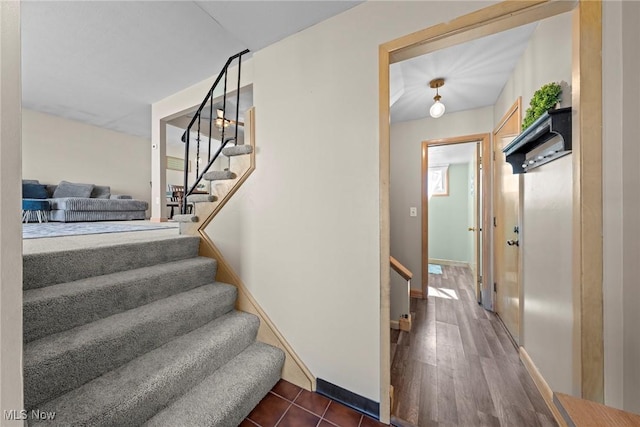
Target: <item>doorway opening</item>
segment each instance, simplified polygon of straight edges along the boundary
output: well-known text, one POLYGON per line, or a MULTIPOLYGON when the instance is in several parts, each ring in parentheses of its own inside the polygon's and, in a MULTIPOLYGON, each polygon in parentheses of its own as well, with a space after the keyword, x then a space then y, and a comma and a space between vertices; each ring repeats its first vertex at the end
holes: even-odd
MULTIPOLYGON (((388 395, 390 374, 389 311, 390 199, 389 195, 390 137, 390 73, 389 64, 452 46, 573 10, 572 50, 574 65, 571 73, 574 86, 572 96, 574 139, 574 153, 572 157, 574 230, 573 246, 572 285, 574 292, 573 316, 575 323, 573 328, 574 342, 573 360, 575 380, 583 396, 601 401, 603 386, 602 360, 603 356, 602 339, 601 296, 602 247, 595 230, 599 230, 602 221, 600 156, 602 147, 601 133, 592 131, 603 123, 600 109, 602 100, 601 59, 597 53, 600 49, 602 16, 600 4, 585 2, 539 2, 533 3, 503 2, 448 22, 419 31, 381 45, 379 66, 380 86, 380 126, 381 272, 381 396, 388 395), (588 313, 589 322, 579 322, 588 313), (582 251, 586 246, 595 250, 582 251)), ((386 399, 381 398, 380 413, 381 421, 387 421, 390 414, 390 408, 386 399)), ((542 390, 544 378, 536 378, 537 386, 542 390)), ((550 405, 551 395, 543 391, 544 398, 550 405)), ((493 246, 493 235, 483 240, 493 246)), ((527 365, 532 376, 535 369, 527 365)), ((483 260, 484 272, 488 261, 483 260)))

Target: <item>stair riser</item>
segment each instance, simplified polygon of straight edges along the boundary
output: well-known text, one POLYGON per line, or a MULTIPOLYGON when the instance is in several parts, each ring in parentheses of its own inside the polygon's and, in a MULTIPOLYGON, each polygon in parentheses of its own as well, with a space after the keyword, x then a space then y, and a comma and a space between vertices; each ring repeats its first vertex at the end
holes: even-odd
POLYGON ((56 284, 74 281, 97 276, 170 262, 198 256, 199 237, 181 237, 181 238, 144 242, 139 242, 115 246, 87 249, 25 255, 23 259, 23 289, 33 289, 56 284))
POLYGON ((240 425, 242 421, 278 381, 281 375, 285 357, 282 350, 260 343, 254 343, 224 366, 205 379, 193 389, 144 424, 145 427, 160 427, 181 425, 183 420, 188 419, 190 425, 224 427, 232 427, 240 425), (210 408, 209 410, 195 410, 193 409, 210 408))
POLYGON ((25 291, 23 312, 24 326, 24 341, 29 342, 56 333, 60 332, 174 295, 212 282, 215 277, 217 264, 214 260, 199 258, 172 263, 78 281, 56 286, 25 291))
MULTIPOLYGON (((46 426, 63 425, 119 426, 140 425, 164 407, 199 383, 206 377, 231 360, 254 342, 259 325, 259 320, 251 314, 233 312, 189 334, 179 338, 147 354, 116 371, 110 372, 91 383, 60 398, 41 405, 40 409, 44 411, 55 411, 57 415, 54 423, 46 426), (113 386, 118 378, 134 378, 129 384, 131 388, 121 391, 113 386), (92 411, 81 411, 87 401, 97 403, 92 411), (142 373, 145 367, 158 368, 148 375, 142 373), (107 386, 100 390, 95 385, 107 386)), ((186 418, 176 425, 189 425, 189 418, 186 418)))
POLYGON ((236 288, 227 285, 224 289, 212 291, 212 285, 208 285, 148 305, 135 310, 119 314, 58 334, 25 345, 24 357, 25 407, 32 408, 39 404, 69 391, 181 335, 189 332, 232 310, 237 294, 236 288))

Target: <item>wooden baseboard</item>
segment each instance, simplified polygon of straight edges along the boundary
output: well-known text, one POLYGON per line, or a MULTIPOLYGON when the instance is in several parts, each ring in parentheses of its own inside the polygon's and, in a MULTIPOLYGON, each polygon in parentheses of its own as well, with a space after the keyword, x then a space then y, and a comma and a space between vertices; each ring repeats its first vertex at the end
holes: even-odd
POLYGON ((449 260, 440 259, 436 259, 430 258, 427 263, 434 264, 445 265, 457 267, 469 267, 470 269, 470 265, 468 262, 449 260))
POLYGON ((560 427, 568 427, 564 418, 554 403, 553 394, 552 390, 524 348, 525 347, 519 347, 519 352, 520 358, 529 374, 542 396, 545 402, 552 413, 556 421, 560 427))
POLYGON ((411 332, 412 322, 411 314, 408 314, 408 317, 399 319, 399 324, 400 330, 407 332, 411 332))
POLYGON ((422 290, 416 289, 411 289, 410 292, 410 297, 413 298, 424 299, 424 294, 422 290))

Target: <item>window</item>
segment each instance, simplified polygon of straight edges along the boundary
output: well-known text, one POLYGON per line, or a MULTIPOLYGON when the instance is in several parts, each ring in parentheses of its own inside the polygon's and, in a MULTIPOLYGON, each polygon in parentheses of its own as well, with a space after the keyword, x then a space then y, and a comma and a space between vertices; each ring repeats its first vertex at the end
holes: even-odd
POLYGON ((448 179, 448 165, 443 165, 441 166, 430 166, 428 169, 428 196, 449 196, 448 179))

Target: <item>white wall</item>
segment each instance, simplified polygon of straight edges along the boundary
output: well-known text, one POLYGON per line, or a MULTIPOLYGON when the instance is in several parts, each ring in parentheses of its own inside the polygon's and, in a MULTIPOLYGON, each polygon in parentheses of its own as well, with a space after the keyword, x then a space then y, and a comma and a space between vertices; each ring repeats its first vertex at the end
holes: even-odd
POLYGON ((20 219, 21 187, 20 183, 21 175, 21 87, 20 66, 21 62, 20 35, 20 2, 4 2, 0 3, 0 192, 2 196, 0 200, 0 411, 2 415, 1 426, 21 426, 24 422, 4 420, 4 411, 19 410, 23 408, 22 346, 22 231, 20 219))
POLYGON ((438 119, 429 118, 391 124, 391 162, 390 195, 391 233, 391 254, 411 270, 414 275, 410 286, 415 289, 421 289, 422 278, 421 271, 421 163, 421 143, 425 140, 453 137, 490 132, 493 128, 493 107, 487 107, 479 109, 454 113, 448 113, 438 119), (409 217, 409 207, 418 207, 418 217, 409 217))
MULTIPOLYGON (((276 325, 315 375, 377 401, 380 397, 380 363, 378 351, 380 347, 379 206, 378 80, 378 45, 384 42, 486 6, 485 2, 367 2, 253 54, 254 104, 256 108, 257 168, 212 226, 222 225, 211 232, 216 243, 223 240, 222 253, 235 254, 235 265, 242 279, 276 325)), ((153 110, 158 118, 160 110, 170 111, 171 100, 166 99, 153 110)), ((185 100, 186 93, 176 95, 175 107, 185 100)))
MULTIPOLYGON (((553 390, 573 394, 580 390, 573 390, 572 371, 572 330, 573 326, 572 279, 572 172, 571 155, 557 160, 524 175, 524 208, 521 238, 524 263, 524 273, 523 345, 542 374, 553 390)), ((525 111, 534 92, 543 85, 550 82, 571 82, 571 40, 572 14, 566 13, 540 22, 527 48, 495 105, 494 116, 498 121, 520 95, 525 111)), ((563 93, 563 105, 570 105, 571 93, 563 93)))
POLYGON ((640 4, 636 2, 605 3, 604 14, 604 46, 607 51, 603 58, 605 65, 603 80, 610 83, 610 89, 605 86, 603 96, 604 100, 603 165, 604 183, 603 194, 605 202, 604 217, 604 288, 605 350, 605 399, 607 403, 640 414, 640 335, 637 330, 640 323, 640 288, 637 283, 640 272, 640 196, 638 191, 640 151, 638 136, 640 132, 640 59, 637 54, 640 37, 638 22, 640 18, 640 4))
POLYGON ((23 137, 22 141, 23 157, 23 178, 28 179, 38 179, 41 183, 57 184, 62 180, 111 186, 111 194, 128 194, 137 199, 150 202, 151 161, 149 150, 149 140, 35 111, 23 109, 23 137))

